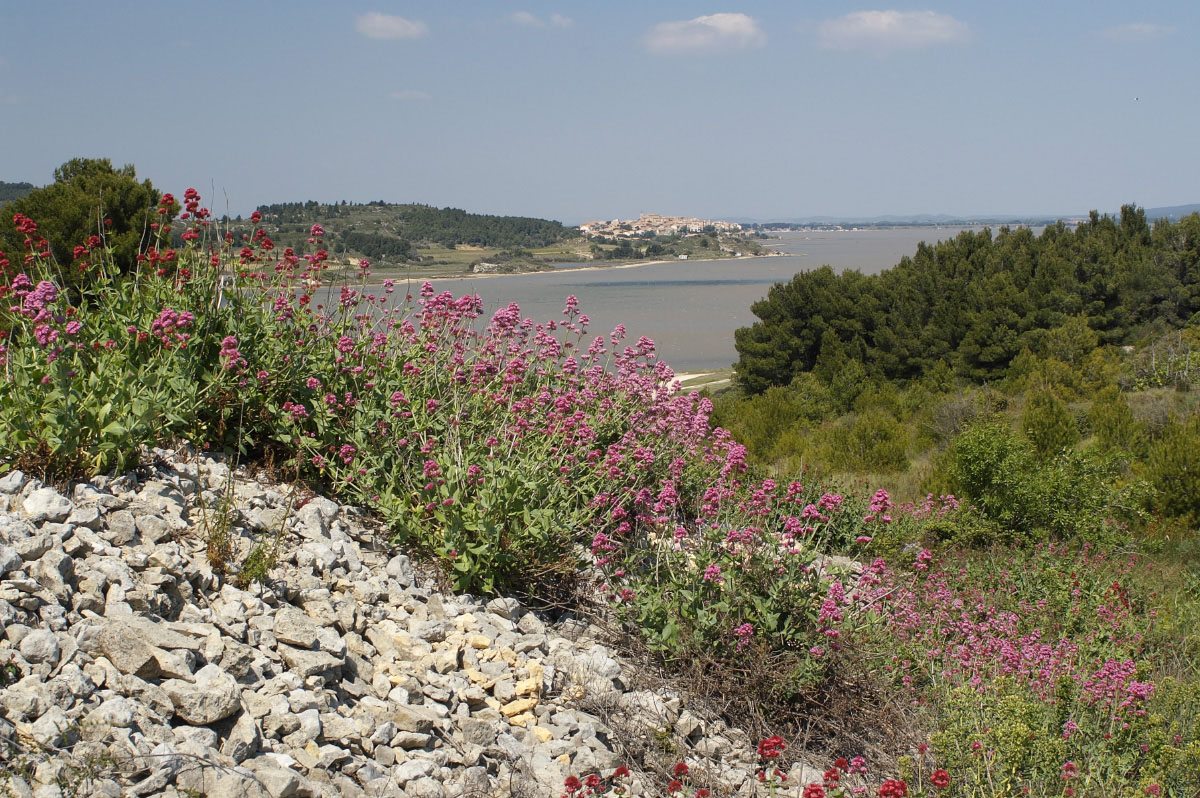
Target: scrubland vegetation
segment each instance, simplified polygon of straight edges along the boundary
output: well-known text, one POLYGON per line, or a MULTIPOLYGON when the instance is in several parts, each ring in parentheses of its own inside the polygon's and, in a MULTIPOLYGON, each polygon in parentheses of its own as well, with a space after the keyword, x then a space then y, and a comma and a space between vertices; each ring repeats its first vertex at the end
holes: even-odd
MULTIPOLYGON (((243 241, 222 230, 192 190, 156 197, 145 244, 127 265, 107 237, 107 210, 98 208, 96 229, 60 258, 37 219, 13 213, 21 245, 0 257, 0 472, 18 468, 58 480, 133 467, 143 444, 184 442, 227 452, 376 511, 400 543, 424 555, 459 591, 520 594, 547 605, 576 602, 598 587, 645 656, 722 696, 729 716, 759 734, 763 779, 788 795, 1196 795, 1200 790, 1199 583, 1193 553, 1200 433, 1191 399, 1190 315, 1140 321, 1119 337, 1093 326, 1088 306, 1054 318, 980 388, 976 361, 957 361, 944 348, 910 377, 886 372, 867 344, 835 357, 833 340, 783 386, 716 399, 666 389, 672 376, 649 340, 590 331, 585 310, 568 297, 561 318, 536 321, 512 306, 482 319, 477 299, 425 291, 407 297, 386 280, 328 285, 322 228, 310 226, 306 251, 276 247, 259 226, 243 241), (775 767, 804 752, 833 763, 822 783, 780 784, 775 767)), ((214 562, 244 582, 262 576, 266 549, 245 562, 214 562)), ((604 793, 620 774, 581 774, 565 791, 604 793)), ((672 787, 689 795, 685 767, 672 787)))

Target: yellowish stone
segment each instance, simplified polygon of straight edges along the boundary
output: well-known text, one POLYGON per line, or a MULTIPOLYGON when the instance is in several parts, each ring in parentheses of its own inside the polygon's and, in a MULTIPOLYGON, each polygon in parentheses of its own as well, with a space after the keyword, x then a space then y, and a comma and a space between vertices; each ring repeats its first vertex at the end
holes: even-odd
POLYGON ((532 713, 526 712, 509 719, 509 724, 525 728, 536 723, 536 718, 532 713))
POLYGON ((467 639, 467 643, 473 648, 478 650, 487 649, 492 644, 488 637, 480 634, 472 634, 467 639))
POLYGON ((521 696, 536 694, 539 692, 542 683, 540 679, 533 679, 532 678, 519 681, 515 684, 514 690, 516 695, 521 696))
POLYGON ((455 618, 454 623, 455 627, 461 632, 465 632, 476 627, 477 623, 475 616, 470 613, 465 613, 455 618))
POLYGON ((533 709, 538 703, 537 698, 522 698, 510 702, 504 705, 500 708, 500 712, 507 717, 511 718, 517 715, 533 709))
POLYGON ((547 742, 553 738, 553 734, 550 730, 540 726, 534 726, 531 730, 533 733, 541 743, 547 742))

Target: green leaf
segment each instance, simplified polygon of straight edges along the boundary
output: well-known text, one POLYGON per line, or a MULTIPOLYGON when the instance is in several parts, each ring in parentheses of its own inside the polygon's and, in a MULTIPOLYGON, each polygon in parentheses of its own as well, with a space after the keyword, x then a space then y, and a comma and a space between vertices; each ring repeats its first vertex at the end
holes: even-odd
POLYGON ((112 421, 101 430, 101 436, 124 436, 128 434, 128 430, 124 425, 116 421, 112 421))

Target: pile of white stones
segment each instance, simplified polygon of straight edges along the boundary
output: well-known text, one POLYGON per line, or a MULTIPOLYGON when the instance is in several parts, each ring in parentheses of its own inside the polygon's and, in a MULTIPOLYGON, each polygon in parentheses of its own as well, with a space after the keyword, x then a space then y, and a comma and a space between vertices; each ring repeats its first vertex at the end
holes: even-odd
MULTIPOLYGON (((667 689, 632 689, 632 670, 600 642, 597 628, 569 616, 552 625, 511 598, 483 599, 439 593, 419 580, 407 555, 389 552, 364 513, 321 497, 301 499, 290 486, 259 482, 213 459, 154 451, 154 466, 113 479, 99 477, 63 493, 14 471, 0 479, 0 794, 49 798, 66 795, 143 796, 412 796, 561 796, 566 776, 609 775, 622 764, 634 772, 626 783, 635 795, 662 795, 666 785, 653 769, 678 760, 690 764, 694 784, 721 794, 755 795, 759 789, 753 743, 745 734, 684 705, 681 696, 667 689), (264 581, 239 589, 209 566, 207 542, 213 531, 228 530, 236 562, 258 543, 280 539, 278 564, 264 581)), ((793 772, 792 784, 813 775, 807 768, 793 772)))

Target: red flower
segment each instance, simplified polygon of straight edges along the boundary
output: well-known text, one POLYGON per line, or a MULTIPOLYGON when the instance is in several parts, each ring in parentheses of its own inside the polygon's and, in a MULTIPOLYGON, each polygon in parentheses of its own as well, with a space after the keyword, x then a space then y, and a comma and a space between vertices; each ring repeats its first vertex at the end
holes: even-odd
POLYGON ((601 784, 601 777, 597 774, 594 773, 587 776, 584 783, 590 788, 598 788, 601 784))
POLYGON ((670 781, 668 785, 668 792, 672 793, 682 791, 683 787, 682 783, 679 779, 675 779, 670 781))
POLYGON ((845 758, 838 758, 833 763, 834 767, 843 772, 848 771, 849 767, 849 761, 845 758))
POLYGON ((881 798, 904 798, 908 793, 907 785, 905 781, 896 779, 890 779, 884 781, 879 788, 878 795, 881 798))
POLYGON ((673 769, 673 774, 676 778, 680 778, 689 774, 689 768, 687 764, 683 762, 678 762, 673 769))
POLYGON ((254 224, 260 223, 262 217, 259 211, 253 211, 250 217, 250 221, 254 224))
POLYGON ((709 790, 705 788, 701 788, 696 791, 695 798, 709 798, 710 794, 709 790))
POLYGON ((826 798, 826 794, 823 785, 813 783, 805 787, 802 794, 802 798, 826 798))
POLYGON ((782 738, 778 735, 774 735, 759 742, 758 747, 758 753, 761 758, 768 759, 775 759, 786 748, 786 744, 782 738))
POLYGON ((576 776, 570 775, 565 779, 564 786, 568 793, 573 793, 581 789, 582 784, 576 776))
POLYGON ((930 777, 931 784, 940 789, 946 788, 950 782, 950 778, 948 772, 943 769, 935 769, 930 777))

